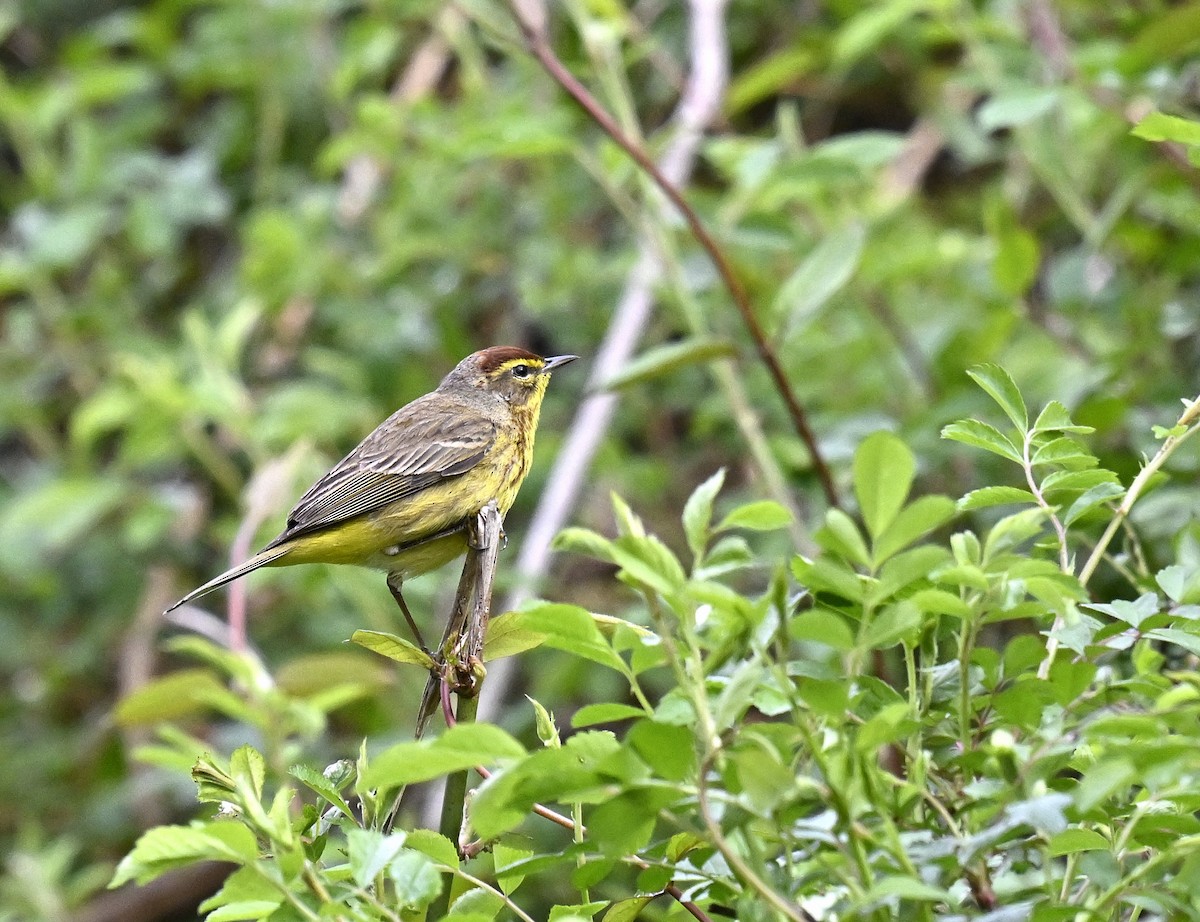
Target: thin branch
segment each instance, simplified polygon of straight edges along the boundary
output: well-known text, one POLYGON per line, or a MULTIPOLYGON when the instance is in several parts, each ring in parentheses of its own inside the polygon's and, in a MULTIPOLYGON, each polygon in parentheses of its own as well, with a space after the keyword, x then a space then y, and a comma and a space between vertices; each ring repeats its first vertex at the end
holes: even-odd
MULTIPOLYGON (((1176 427, 1186 427, 1183 433, 1166 437, 1154 457, 1148 461, 1131 484, 1108 525, 1079 574, 1080 583, 1086 587, 1105 554, 1110 543, 1129 515, 1134 505, 1148 486, 1149 482, 1173 453, 1200 428, 1200 396, 1191 401, 1184 401, 1185 409, 1176 422, 1176 427)), ((1039 668, 1038 676, 1043 678, 1047 676, 1052 665, 1059 645, 1058 638, 1052 635, 1047 639, 1047 654, 1039 668)))
MULTIPOLYGON (((536 0, 510 0, 510 5, 530 51, 546 71, 637 164, 677 209, 694 237, 708 255, 730 295, 754 344, 759 357, 784 403, 793 425, 809 451, 813 466, 829 504, 839 507, 840 499, 830 470, 808 421, 807 414, 794 392, 775 351, 755 313, 745 289, 726 256, 697 213, 645 150, 624 132, 615 120, 558 58, 549 42, 544 9, 536 0)), ((691 0, 692 30, 713 29, 712 34, 702 43, 719 50, 722 67, 728 66, 721 15, 728 0, 691 0)))
POLYGON ((706 776, 716 752, 711 750, 700 766, 698 778, 697 801, 701 818, 710 835, 713 844, 724 858, 733 872, 751 889, 757 893, 777 911, 793 922, 815 922, 814 918, 802 907, 788 901, 761 879, 731 847, 709 809, 706 776))

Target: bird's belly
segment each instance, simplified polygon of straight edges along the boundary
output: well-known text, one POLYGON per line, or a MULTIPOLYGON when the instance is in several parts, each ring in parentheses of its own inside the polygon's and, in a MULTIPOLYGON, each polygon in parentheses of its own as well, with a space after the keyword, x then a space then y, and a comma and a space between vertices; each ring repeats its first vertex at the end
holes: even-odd
POLYGON ((527 469, 527 461, 515 445, 464 474, 432 486, 378 510, 296 538, 288 554, 270 565, 285 565, 314 562, 360 565, 396 573, 406 578, 434 570, 464 553, 467 545, 464 526, 490 499, 495 499, 503 515, 511 506, 527 469))

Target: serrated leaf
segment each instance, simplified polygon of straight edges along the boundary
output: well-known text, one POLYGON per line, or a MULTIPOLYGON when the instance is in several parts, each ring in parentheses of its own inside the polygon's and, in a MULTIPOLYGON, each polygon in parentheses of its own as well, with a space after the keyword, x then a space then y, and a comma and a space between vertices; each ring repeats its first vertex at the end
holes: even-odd
POLYGON ((387 870, 395 888, 395 898, 401 905, 413 908, 421 908, 428 905, 441 893, 443 885, 442 876, 428 856, 416 850, 403 848, 389 864, 387 870))
POLYGON ((294 765, 288 773, 334 806, 348 818, 354 819, 354 815, 349 806, 332 782, 324 774, 304 765, 294 765))
POLYGON ((354 643, 397 662, 419 666, 427 670, 435 668, 435 664, 431 656, 410 642, 394 634, 368 630, 356 630, 349 639, 354 643))
POLYGON ((345 829, 346 843, 346 852, 350 869, 356 883, 361 887, 368 887, 397 855, 404 845, 406 836, 402 833, 384 835, 381 831, 350 826, 345 829))
POLYGON ((1103 482, 1087 490, 1074 501, 1063 516, 1063 525, 1069 526, 1092 510, 1106 503, 1124 497, 1126 490, 1117 483, 1103 482))
POLYGON ((194 826, 161 826, 150 829, 140 837, 132 850, 119 864, 109 887, 114 888, 132 880, 142 884, 148 883, 167 871, 202 860, 228 861, 243 864, 254 861, 258 853, 254 834, 244 825, 234 822, 221 822, 194 826))
POLYGON ((1000 407, 1017 428, 1023 432, 1028 428, 1028 412, 1021 393, 1005 369, 996 364, 986 363, 970 368, 967 373, 1000 407))
POLYGON ((1050 401, 1043 409, 1035 421, 1032 431, 1037 432, 1058 431, 1079 434, 1088 434, 1094 432, 1094 427, 1078 425, 1073 422, 1066 407, 1060 401, 1050 401))
POLYGON ((879 431, 865 438, 855 453, 853 465, 854 488, 868 532, 875 540, 891 523, 907 498, 915 473, 915 458, 903 441, 888 431, 879 431))
POLYGON ((480 765, 518 758, 525 754, 524 748, 506 732, 495 726, 479 723, 463 723, 449 729, 442 736, 433 740, 399 743, 374 756, 362 777, 362 783, 369 788, 391 788, 427 780, 480 765))
POLYGON ((1075 440, 1067 436, 1061 436, 1043 444, 1036 450, 1031 458, 1031 464, 1035 466, 1054 464, 1071 469, 1094 468, 1099 460, 1075 440))
POLYGON ((696 488, 689 497, 685 504, 682 515, 682 522, 689 547, 693 555, 694 562, 698 565, 704 554, 708 541, 714 501, 723 485, 725 477, 725 469, 721 468, 696 488))
POLYGON ((528 626, 527 619, 523 619, 520 612, 510 611, 489 620, 485 633, 484 648, 484 661, 488 662, 519 654, 542 645, 546 639, 546 633, 533 630, 528 626))
POLYGON ((501 888, 506 895, 510 895, 518 888, 525 878, 525 874, 508 872, 505 870, 535 855, 531 849, 514 847, 503 842, 497 842, 493 848, 493 856, 496 878, 501 888))
POLYGON ((993 486, 971 491, 958 501, 958 510, 963 511, 968 511, 1013 503, 1036 504, 1036 497, 1030 491, 1018 488, 1005 486, 993 486))
POLYGON ((763 531, 784 528, 792 522, 791 513, 779 503, 771 500, 762 500, 741 505, 732 510, 717 527, 717 532, 738 528, 763 531))
POLYGON ((1103 484, 1113 485, 1119 487, 1119 480, 1114 472, 1103 469, 1093 469, 1077 471, 1054 471, 1047 475, 1042 481, 1040 486, 1043 493, 1048 494, 1054 491, 1086 491, 1103 484))
POLYGON ((1020 464, 1022 460, 1021 454, 1012 441, 991 425, 974 419, 965 419, 946 425, 941 432, 941 438, 952 440, 994 453, 1020 464))
POLYGON ((404 846, 423 853, 439 864, 452 868, 457 868, 459 864, 459 857, 457 849, 449 839, 436 832, 426 829, 417 829, 408 832, 405 838, 404 846))
POLYGON ((619 671, 624 671, 625 665, 602 633, 599 617, 580 607, 558 603, 541 602, 533 604, 513 614, 519 617, 519 622, 530 630, 544 636, 544 646, 564 651, 619 671))
POLYGON ((736 356, 736 349, 730 341, 708 337, 696 337, 652 348, 630 360, 625 366, 604 381, 598 389, 608 391, 616 391, 666 375, 683 367, 736 356))

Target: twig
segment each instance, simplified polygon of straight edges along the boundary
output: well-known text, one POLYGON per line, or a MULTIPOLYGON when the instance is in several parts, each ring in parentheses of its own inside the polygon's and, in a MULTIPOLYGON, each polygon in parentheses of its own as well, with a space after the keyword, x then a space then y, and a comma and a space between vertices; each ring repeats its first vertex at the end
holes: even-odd
POLYGON ((697 801, 701 818, 710 835, 713 844, 724 858, 733 872, 749 887, 756 892, 778 912, 794 922, 816 922, 805 909, 785 899, 757 875, 733 849, 725 838, 724 834, 711 813, 708 802, 706 775, 716 754, 714 749, 703 761, 699 769, 697 793, 697 801))
MULTIPOLYGON (((1113 538, 1126 520, 1134 505, 1146 488, 1150 480, 1161 468, 1175 450, 1200 429, 1200 396, 1191 401, 1184 401, 1186 408, 1174 425, 1186 427, 1183 433, 1166 437, 1154 457, 1150 459, 1134 479, 1109 523, 1080 572, 1079 581, 1085 588, 1097 568, 1113 538)), ((1047 676, 1052 665, 1059 645, 1058 638, 1052 634, 1047 640, 1045 658, 1039 667, 1038 675, 1043 679, 1047 676)), ((1056 627, 1060 619, 1056 619, 1056 627)))
MULTIPOLYGON (((571 447, 557 455, 524 538, 515 567, 514 587, 505 600, 504 609, 514 609, 529 598, 549 567, 551 543, 577 505, 590 465, 612 421, 620 396, 600 388, 615 368, 623 367, 632 356, 648 322, 654 301, 654 289, 664 275, 664 262, 656 247, 641 245, 639 257, 629 273, 605 335, 595 354, 584 398, 562 443, 571 447)), ((725 89, 726 67, 719 53, 694 54, 688 85, 672 119, 675 129, 660 159, 660 171, 676 185, 686 182, 692 171, 705 128, 719 114, 725 89)), ((492 688, 506 688, 514 674, 515 663, 512 659, 499 661, 490 669, 492 688)), ((500 692, 481 703, 482 719, 490 719, 493 709, 508 696, 500 692)))
MULTIPOLYGON (((813 466, 829 504, 839 507, 840 499, 832 475, 809 423, 806 412, 798 399, 766 334, 753 309, 745 289, 722 250, 677 186, 639 145, 622 130, 615 120, 558 58, 549 42, 544 9, 538 0, 509 0, 519 27, 531 52, 547 72, 630 157, 653 181, 680 213, 692 234, 710 258, 732 299, 763 363, 784 403, 793 425, 809 451, 813 466)), ((721 67, 728 66, 721 15, 728 0, 690 0, 692 31, 712 30, 707 37, 693 43, 718 50, 721 67)), ((681 104, 681 109, 690 103, 686 97, 681 104)))

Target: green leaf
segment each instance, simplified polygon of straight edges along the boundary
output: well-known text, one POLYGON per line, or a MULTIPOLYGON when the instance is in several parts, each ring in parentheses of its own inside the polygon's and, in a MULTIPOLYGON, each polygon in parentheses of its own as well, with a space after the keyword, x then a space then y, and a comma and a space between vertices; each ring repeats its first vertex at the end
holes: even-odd
POLYGON ((1071 469, 1093 468, 1097 466, 1098 460, 1095 456, 1087 452, 1081 444, 1068 436, 1061 436, 1043 444, 1031 456, 1031 464, 1035 466, 1052 464, 1071 469))
POLYGON ((515 873, 506 873, 505 869, 532 856, 534 852, 530 849, 513 847, 503 842, 497 842, 493 848, 493 856, 496 878, 502 890, 506 895, 510 895, 518 888, 525 878, 525 874, 515 873))
POLYGON ((544 645, 566 652, 624 673, 626 666, 602 633, 600 617, 577 606, 555 603, 539 602, 513 613, 521 627, 544 636, 544 645))
POLYGON ((405 848, 400 850, 388 867, 388 875, 394 884, 396 900, 403 906, 420 909, 428 905, 442 892, 443 883, 441 874, 428 856, 416 850, 405 848))
POLYGON ((619 577, 624 581, 639 588, 645 587, 668 597, 681 588, 686 580, 685 574, 677 558, 658 538, 652 535, 626 534, 614 541, 611 548, 613 562, 620 568, 619 577))
POLYGON ((854 487, 868 532, 874 540, 889 526, 907 498, 915 473, 915 460, 910 450, 898 437, 888 431, 879 431, 864 439, 855 454, 853 466, 854 487))
POLYGON ((405 842, 405 835, 401 833, 386 835, 377 830, 348 826, 345 830, 348 863, 355 882, 361 887, 368 887, 399 853, 405 842))
POLYGON ((205 922, 212 920, 224 920, 228 922, 245 922, 266 918, 282 904, 283 898, 276 886, 251 867, 241 867, 226 878, 220 890, 200 904, 198 912, 205 915, 205 922))
POLYGON ((350 638, 352 642, 397 662, 416 665, 428 670, 436 667, 432 657, 410 642, 394 634, 368 630, 356 630, 350 638))
POLYGON ((1200 603, 1200 570, 1178 565, 1172 565, 1158 571, 1155 576, 1155 580, 1169 598, 1178 603, 1190 605, 1200 603))
POLYGON ((915 582, 927 578, 936 569, 950 561, 950 553, 943 547, 927 545, 917 547, 897 555, 889 560, 881 567, 876 584, 870 590, 867 598, 868 604, 874 607, 891 598, 915 582))
POLYGON ((832 612, 816 609, 791 618, 788 625, 789 635, 797 641, 810 641, 824 644, 840 651, 848 651, 854 647, 854 636, 842 617, 832 612))
POLYGON ((861 602, 865 594, 862 578, 841 562, 822 557, 811 561, 798 556, 793 558, 792 569, 795 576, 802 584, 815 593, 829 592, 851 601, 861 602))
POLYGON ((923 902, 943 902, 952 906, 957 904, 954 897, 946 890, 926 884, 912 877, 888 876, 877 881, 864 896, 861 902, 865 905, 878 904, 894 898, 923 902))
POLYGON ((1035 422, 1032 431, 1039 432, 1058 431, 1079 434, 1089 434, 1095 431, 1093 427, 1077 425, 1072 420, 1065 406, 1058 401, 1050 401, 1041 412, 1035 422))
POLYGON ((1019 464, 1022 462, 1021 454, 1012 441, 989 424, 973 419, 966 419, 946 425, 941 432, 942 438, 956 441, 997 454, 1019 464))
POLYGON ((825 551, 853 564, 866 568, 870 567, 870 556, 864 540, 857 526, 848 514, 838 508, 831 508, 826 512, 825 526, 814 534, 814 538, 825 551))
POLYGON ((762 531, 779 529, 788 526, 792 520, 791 513, 779 503, 769 500, 762 500, 741 505, 732 510, 714 530, 721 531, 737 528, 762 531))
POLYGON ((385 750, 372 758, 361 782, 368 788, 393 788, 402 785, 424 781, 479 765, 500 762, 520 757, 525 754, 524 748, 506 732, 495 726, 479 723, 463 723, 449 729, 442 736, 433 740, 400 743, 385 750))
POLYGON ((354 819, 354 815, 349 806, 332 782, 323 774, 305 765, 295 765, 289 770, 289 774, 334 806, 344 815, 350 819, 354 819))
POLYGON ((1017 428, 1023 432, 1028 428, 1028 415, 1026 406, 1018 388, 1006 371, 1000 365, 985 363, 969 369, 967 373, 1000 407, 1017 428))
POLYGON ((219 821, 213 823, 185 826, 161 826, 150 829, 140 837, 132 850, 119 864, 109 887, 114 888, 132 880, 144 885, 167 871, 203 860, 225 861, 246 864, 258 858, 258 850, 254 835, 245 825, 230 821, 219 821))
POLYGON ((779 319, 779 331, 784 338, 804 328, 830 299, 850 281, 858 265, 866 237, 865 229, 858 224, 826 234, 817 244, 780 288, 774 302, 773 315, 779 319))
POLYGON ((122 699, 115 709, 114 718, 120 726, 146 725, 178 720, 183 717, 210 710, 211 694, 225 692, 225 687, 208 668, 196 668, 179 670, 149 681, 122 699))
POLYGON ((970 608, 959 596, 944 590, 931 588, 917 591, 907 599, 925 613, 944 614, 965 619, 970 616, 970 608))
POLYGON ((1059 89, 1028 85, 1019 85, 994 94, 983 103, 976 112, 976 118, 980 128, 986 132, 1026 124, 1051 111, 1059 101, 1061 95, 1059 89))
POLYGON ((1062 521, 1065 526, 1070 526, 1084 515, 1100 506, 1124 497, 1126 491, 1119 483, 1103 482, 1088 489, 1074 501, 1063 516, 1062 521))
POLYGON ((594 901, 586 904, 558 905, 551 907, 547 922, 591 922, 595 914, 608 905, 606 901, 594 901))
POLYGON ((642 719, 631 727, 625 739, 626 744, 660 777, 671 781, 682 782, 694 777, 697 767, 694 735, 688 727, 664 723, 649 719, 642 719))
POLYGON ((1107 850, 1111 848, 1109 841, 1103 836, 1094 830, 1077 827, 1071 827, 1054 835, 1048 843, 1048 848, 1051 855, 1057 857, 1092 850, 1107 850))
POLYGON ((955 502, 948 497, 936 495, 919 496, 913 503, 902 508, 895 518, 875 542, 872 566, 876 569, 887 560, 914 542, 947 523, 955 516, 957 509, 955 502))
POLYGON ((1140 120, 1131 132, 1134 136, 1155 142, 1169 141, 1189 145, 1200 145, 1200 122, 1169 115, 1159 112, 1153 112, 1140 120))
POLYGON ((842 679, 826 679, 804 678, 798 684, 797 693, 802 701, 816 713, 838 720, 844 717, 849 700, 849 690, 847 682, 842 679))
POLYGON ((457 849, 449 839, 439 833, 426 829, 417 829, 408 832, 403 843, 405 847, 421 852, 437 863, 446 867, 455 868, 459 866, 459 857, 457 849))
POLYGON ((725 477, 725 469, 721 468, 693 491, 686 502, 682 514, 682 522, 687 540, 695 562, 698 565, 703 556, 708 543, 714 500, 723 485, 725 477))
POLYGON ((602 922, 636 922, 641 916, 642 910, 652 902, 656 897, 652 895, 624 899, 614 902, 602 918, 602 922))
POLYGON ((903 601, 885 607, 872 619, 863 636, 862 645, 867 649, 884 649, 899 643, 912 646, 915 642, 923 623, 923 616, 920 608, 908 601, 903 601))
POLYGON ((546 639, 546 634, 532 629, 528 626, 528 620, 523 618, 521 612, 509 611, 489 620, 486 630, 484 644, 484 661, 488 662, 519 654, 542 645, 546 639))
POLYGON ((729 358, 736 355, 736 349, 730 341, 708 337, 697 337, 652 348, 629 361, 625 366, 609 377, 599 386, 600 390, 615 391, 661 377, 684 367, 720 359, 729 358))
POLYGON ((1087 812, 1118 791, 1124 789, 1138 780, 1140 773, 1132 763, 1122 756, 1097 763, 1086 770, 1083 779, 1074 787, 1073 794, 1076 805, 1080 811, 1087 812))
POLYGON ((646 712, 641 708, 625 704, 613 703, 596 703, 587 705, 575 712, 571 719, 571 727, 580 728, 605 723, 610 723, 633 718, 646 716, 646 712))
POLYGON ((553 550, 585 555, 600 560, 611 562, 611 540, 592 530, 578 527, 569 527, 561 530, 553 540, 552 545, 553 550))
POLYGON ((1103 469, 1073 471, 1067 470, 1055 471, 1047 475, 1040 484, 1043 493, 1049 493, 1053 491, 1087 491, 1099 485, 1108 485, 1120 487, 1119 480, 1114 472, 1103 469))
POLYGON ((557 747, 561 745, 561 740, 557 726, 551 713, 538 701, 530 696, 526 695, 527 699, 533 707, 535 716, 535 727, 539 739, 545 746, 557 747))
POLYGON ((1036 504, 1037 500, 1032 492, 1019 488, 1004 486, 993 486, 979 489, 969 492, 958 501, 958 509, 962 512, 1014 503, 1029 504, 1036 504))

